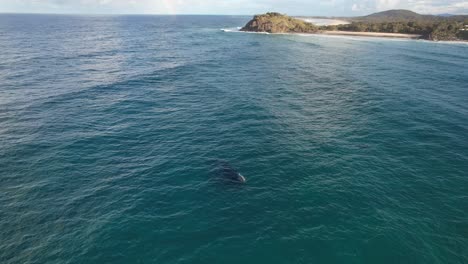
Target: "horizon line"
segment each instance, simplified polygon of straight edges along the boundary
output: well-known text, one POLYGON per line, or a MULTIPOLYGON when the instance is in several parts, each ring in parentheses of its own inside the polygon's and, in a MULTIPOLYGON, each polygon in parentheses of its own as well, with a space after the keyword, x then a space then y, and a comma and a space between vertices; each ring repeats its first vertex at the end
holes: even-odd
MULTIPOLYGON (((64 12, 60 13, 50 12, 16 12, 0 11, 0 15, 8 14, 13 15, 56 15, 93 16, 123 16, 127 15, 129 16, 133 15, 138 16, 193 16, 253 16, 262 13, 250 14, 218 14, 208 13, 204 14, 200 13, 177 13, 173 14, 163 13, 72 13, 64 12)), ((280 13, 295 17, 324 17, 335 18, 354 17, 367 16, 365 15, 344 16, 336 15, 298 15, 290 14, 279 12, 280 13)), ((378 11, 367 14, 367 15, 393 10, 405 10, 414 12, 421 15, 431 15, 438 16, 443 15, 460 16, 464 16, 468 14, 458 14, 442 13, 438 14, 420 13, 407 9, 389 9, 382 11, 378 11)), ((266 11, 269 12, 277 12, 275 11, 266 11)))
POLYGON ((249 16, 251 15, 243 14, 212 14, 206 13, 208 14, 186 13, 178 13, 174 14, 162 13, 69 13, 65 12, 61 13, 49 12, 6 12, 0 11, 0 15, 5 14, 29 15, 137 15, 150 16, 154 15, 161 16, 187 15, 211 16, 249 16))

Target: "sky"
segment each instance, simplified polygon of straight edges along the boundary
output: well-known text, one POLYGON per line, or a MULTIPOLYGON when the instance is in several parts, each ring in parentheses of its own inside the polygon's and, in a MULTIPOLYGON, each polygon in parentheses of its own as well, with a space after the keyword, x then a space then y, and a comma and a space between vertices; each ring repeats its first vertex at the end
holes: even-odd
POLYGON ((61 13, 84 14, 215 14, 238 15, 249 15, 273 11, 294 15, 345 16, 357 16, 390 9, 406 9, 425 14, 468 14, 468 0, 282 0, 227 0, 221 1, 215 0, 91 0, 0 0, 0 13, 61 13))

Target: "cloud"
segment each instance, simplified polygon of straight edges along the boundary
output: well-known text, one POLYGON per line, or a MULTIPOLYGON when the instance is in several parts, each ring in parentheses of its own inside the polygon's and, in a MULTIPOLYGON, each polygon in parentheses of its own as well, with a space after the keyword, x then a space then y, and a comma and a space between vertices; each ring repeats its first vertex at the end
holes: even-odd
POLYGON ((400 3, 400 0, 377 0, 376 7, 376 9, 380 11, 384 10, 393 9, 398 7, 400 3))
POLYGON ((0 12, 23 12, 46 13, 131 13, 154 14, 251 14, 269 11, 276 11, 296 15, 334 15, 338 16, 366 14, 389 9, 408 9, 422 13, 450 13, 459 14, 468 13, 468 0, 462 0, 291 0, 287 1, 281 0, 227 0, 223 1, 215 0, 0 0, 0 12))
POLYGON ((409 7, 410 5, 414 11, 427 14, 440 14, 444 13, 459 14, 468 14, 468 1, 452 0, 441 1, 423 0, 410 0, 408 3, 409 7))

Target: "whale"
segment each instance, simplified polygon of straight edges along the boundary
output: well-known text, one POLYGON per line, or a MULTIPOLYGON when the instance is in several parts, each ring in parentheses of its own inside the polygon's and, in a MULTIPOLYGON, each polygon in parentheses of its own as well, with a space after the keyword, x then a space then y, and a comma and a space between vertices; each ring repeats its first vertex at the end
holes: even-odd
POLYGON ((223 179, 233 182, 238 183, 246 183, 246 178, 230 165, 228 162, 224 161, 218 161, 219 171, 219 172, 223 179))

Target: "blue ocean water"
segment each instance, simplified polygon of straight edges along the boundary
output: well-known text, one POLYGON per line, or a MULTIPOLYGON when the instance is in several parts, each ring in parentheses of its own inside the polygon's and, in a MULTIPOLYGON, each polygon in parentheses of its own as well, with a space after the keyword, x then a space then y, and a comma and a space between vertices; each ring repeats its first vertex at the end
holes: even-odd
POLYGON ((252 34, 220 31, 243 25, 250 17, 210 16, 99 16, 0 15, 0 263, 468 263, 468 44, 344 37, 252 34), (248 179, 245 185, 220 181, 214 164, 223 159, 248 179))

